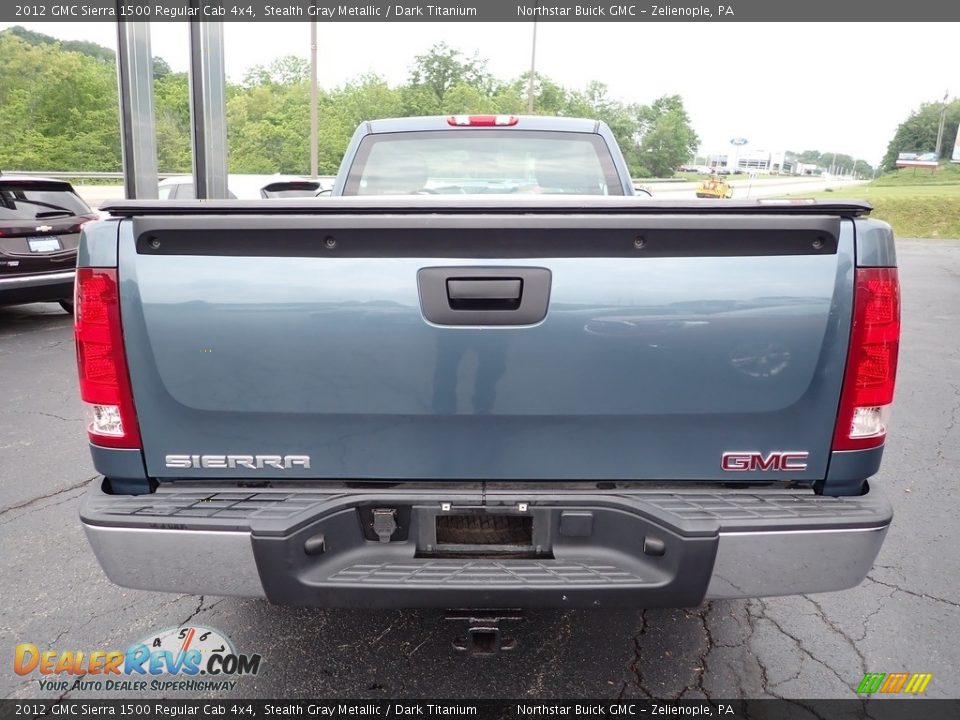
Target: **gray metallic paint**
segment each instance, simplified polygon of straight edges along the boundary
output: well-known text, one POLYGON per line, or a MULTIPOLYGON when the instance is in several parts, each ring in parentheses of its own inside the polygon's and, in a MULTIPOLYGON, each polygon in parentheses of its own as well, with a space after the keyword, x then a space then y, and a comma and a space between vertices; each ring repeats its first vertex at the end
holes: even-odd
POLYGON ((117 219, 107 219, 86 224, 81 231, 81 237, 78 252, 77 267, 117 267, 117 252, 118 234, 121 221, 117 219))
POLYGON ((828 474, 826 479, 828 484, 835 486, 851 482, 861 481, 874 475, 879 469, 885 446, 881 446, 864 450, 842 451, 832 452, 828 474))
MULTIPOLYGON (((531 131, 578 132, 596 133, 603 139, 610 152, 625 196, 634 196, 635 192, 630 173, 613 133, 605 123, 588 119, 542 116, 520 116, 518 123, 511 128, 517 132, 531 131)), ((443 130, 453 132, 470 132, 470 128, 454 127, 450 126, 446 116, 383 119, 361 124, 354 133, 346 151, 336 177, 331 196, 335 197, 343 195, 344 185, 360 144, 367 135, 378 133, 416 132, 443 130)))
POLYGON ((861 218, 856 221, 856 248, 857 266, 862 267, 897 267, 894 235, 891 226, 887 223, 873 218, 861 218))
POLYGON ((141 480, 146 487, 147 476, 144 467, 142 452, 136 449, 109 448, 89 443, 93 465, 98 472, 113 480, 141 480))
MULTIPOLYGON (((846 220, 836 255, 709 258, 558 258, 538 260, 554 277, 548 318, 534 328, 431 327, 422 318, 415 279, 419 268, 450 265, 446 258, 353 259, 136 255, 130 222, 123 222, 120 245, 121 299, 128 358, 150 476, 172 477, 162 464, 165 453, 311 454, 312 469, 284 471, 283 477, 524 480, 537 479, 781 480, 782 473, 723 473, 718 462, 723 451, 810 451, 810 467, 793 478, 810 481, 825 477, 850 324, 854 233, 846 220)), ((176 477, 264 477, 263 471, 186 470, 176 477)), ((497 266, 530 264, 513 259, 497 266)))

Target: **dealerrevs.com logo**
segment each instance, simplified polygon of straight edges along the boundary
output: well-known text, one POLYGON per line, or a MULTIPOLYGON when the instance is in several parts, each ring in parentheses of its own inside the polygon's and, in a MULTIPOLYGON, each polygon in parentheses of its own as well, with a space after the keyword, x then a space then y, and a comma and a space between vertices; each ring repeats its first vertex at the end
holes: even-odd
POLYGON ((202 626, 186 626, 163 630, 129 646, 126 650, 41 650, 36 644, 22 643, 15 647, 14 666, 15 673, 22 676, 39 674, 38 682, 41 690, 61 692, 75 690, 130 692, 167 691, 233 690, 238 685, 238 677, 258 674, 262 655, 237 653, 231 641, 222 632, 202 626))

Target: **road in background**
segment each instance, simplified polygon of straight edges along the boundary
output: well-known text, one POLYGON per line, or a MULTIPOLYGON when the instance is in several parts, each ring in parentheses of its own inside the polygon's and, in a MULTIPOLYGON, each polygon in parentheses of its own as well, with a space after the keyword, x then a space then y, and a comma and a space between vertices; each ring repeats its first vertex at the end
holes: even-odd
MULTIPOLYGON (((753 180, 726 178, 733 189, 733 199, 777 197, 817 192, 832 188, 841 196, 849 197, 854 196, 856 187, 864 184, 868 181, 859 181, 828 179, 818 177, 774 178, 766 177, 753 180)), ((650 189, 654 198, 674 200, 695 199, 697 183, 655 183, 645 184, 639 183, 650 189)))
MULTIPOLYGON (((686 697, 850 697, 865 672, 931 672, 927 697, 960 697, 960 632, 957 621, 960 604, 960 482, 960 241, 904 240, 898 246, 903 288, 903 341, 893 427, 880 475, 875 480, 891 498, 896 516, 876 565, 863 585, 845 592, 761 600, 713 602, 694 610, 530 611, 516 633, 520 645, 514 652, 490 658, 466 658, 452 649, 453 628, 435 611, 339 611, 277 607, 264 601, 142 592, 115 587, 104 577, 85 539, 77 517, 78 502, 93 477, 77 394, 70 318, 53 304, 0 308, 0 469, 0 567, 4 601, 0 606, 0 696, 47 699, 64 693, 39 690, 37 673, 23 678, 13 673, 13 646, 29 641, 43 650, 121 650, 157 631, 186 623, 211 626, 230 636, 239 652, 262 654, 261 674, 241 680, 233 697, 392 698, 686 697)), ((72 692, 67 697, 103 696, 105 692, 72 692)), ((161 693, 119 693, 140 699, 161 693)))

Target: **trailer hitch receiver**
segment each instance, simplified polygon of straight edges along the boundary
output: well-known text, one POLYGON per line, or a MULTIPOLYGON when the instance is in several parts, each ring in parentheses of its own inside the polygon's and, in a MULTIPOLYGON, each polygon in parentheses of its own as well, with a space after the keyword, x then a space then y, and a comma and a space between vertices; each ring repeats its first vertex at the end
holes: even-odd
POLYGON ((517 646, 517 641, 514 635, 504 632, 504 626, 520 621, 522 617, 520 610, 450 610, 446 616, 446 620, 459 623, 462 628, 453 642, 454 649, 475 656, 489 656, 514 650, 517 646))

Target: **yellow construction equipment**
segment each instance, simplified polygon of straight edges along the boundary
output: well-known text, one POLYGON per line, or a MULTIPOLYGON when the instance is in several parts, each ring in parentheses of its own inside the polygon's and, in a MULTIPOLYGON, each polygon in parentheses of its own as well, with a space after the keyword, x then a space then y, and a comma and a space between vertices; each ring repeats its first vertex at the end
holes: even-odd
POLYGON ((715 175, 697 185, 696 196, 699 198, 707 198, 724 199, 731 198, 733 194, 733 189, 726 181, 715 175))

